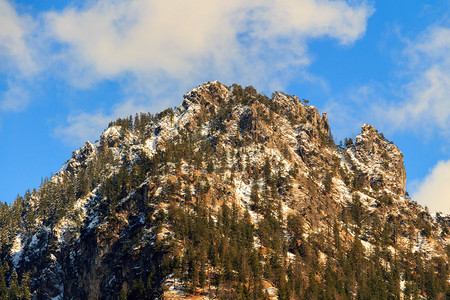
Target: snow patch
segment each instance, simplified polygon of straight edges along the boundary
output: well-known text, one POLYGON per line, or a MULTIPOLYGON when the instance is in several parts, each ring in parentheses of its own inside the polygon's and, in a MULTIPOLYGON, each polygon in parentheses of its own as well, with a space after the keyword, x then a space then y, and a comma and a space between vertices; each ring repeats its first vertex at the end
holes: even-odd
POLYGON ((96 226, 99 222, 98 216, 95 216, 90 222, 88 226, 86 227, 90 230, 94 228, 94 226, 96 226))
POLYGON ((17 268, 17 266, 22 257, 23 252, 22 235, 23 234, 17 234, 15 238, 13 244, 13 245, 10 251, 14 268, 17 268))
POLYGON ((110 138, 115 139, 120 138, 120 129, 122 129, 118 126, 112 126, 108 128, 107 128, 102 135, 103 138, 110 138))
POLYGON ((36 247, 39 241, 38 236, 37 238, 37 234, 34 234, 32 237, 31 241, 29 245, 29 248, 33 248, 36 247))
POLYGON ((251 217, 254 224, 258 224, 259 220, 259 216, 256 212, 251 209, 251 205, 250 200, 251 189, 250 185, 245 184, 242 180, 236 179, 234 179, 235 191, 235 196, 238 201, 237 203, 241 209, 245 210, 247 209, 251 217))

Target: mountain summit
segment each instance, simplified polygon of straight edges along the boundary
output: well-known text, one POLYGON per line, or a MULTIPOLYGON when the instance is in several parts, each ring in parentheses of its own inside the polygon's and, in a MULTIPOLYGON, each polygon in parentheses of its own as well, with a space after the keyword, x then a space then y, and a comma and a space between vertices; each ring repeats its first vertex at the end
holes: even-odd
POLYGON ((271 98, 260 94, 252 87, 226 86, 218 82, 209 82, 187 93, 179 107, 154 114, 141 114, 112 122, 95 144, 88 142, 73 154, 58 173, 44 181, 38 190, 28 191, 10 206, 3 203, 0 212, 1 264, 0 273, 0 297, 20 296, 25 299, 207 299, 418 299, 444 299, 449 297, 450 218, 446 216, 431 217, 427 210, 405 196, 406 175, 401 150, 370 125, 364 125, 354 141, 350 138, 336 146, 326 113, 322 114, 306 100, 275 91, 271 98))

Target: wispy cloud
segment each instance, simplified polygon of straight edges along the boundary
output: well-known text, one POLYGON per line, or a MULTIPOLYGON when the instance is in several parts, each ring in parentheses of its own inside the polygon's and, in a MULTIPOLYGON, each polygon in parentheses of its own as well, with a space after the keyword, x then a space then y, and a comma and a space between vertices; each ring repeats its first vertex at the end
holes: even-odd
POLYGON ((88 140, 92 141, 98 138, 103 129, 112 121, 120 117, 127 117, 138 112, 145 112, 159 110, 163 107, 166 107, 167 101, 161 101, 158 103, 152 103, 147 101, 132 99, 127 99, 127 100, 114 106, 111 112, 100 111, 93 113, 81 113, 68 116, 67 120, 67 124, 55 128, 54 133, 56 137, 60 138, 67 144, 75 146, 79 146, 88 140))
POLYGON ((8 86, 9 86, 8 90, 0 94, 0 111, 12 111, 16 112, 25 110, 29 103, 30 98, 27 90, 21 86, 16 83, 9 82, 8 86))
POLYGON ((328 118, 331 124, 333 135, 338 140, 344 140, 344 138, 350 136, 355 137, 360 132, 362 124, 368 123, 373 124, 377 124, 377 112, 386 102, 380 92, 384 90, 384 88, 380 83, 374 82, 370 82, 365 85, 354 87, 341 94, 338 94, 328 100, 323 107, 323 111, 328 112, 328 118))
POLYGON ((0 91, 0 112, 6 113, 9 112, 16 112, 25 110, 30 102, 30 98, 28 88, 28 84, 39 71, 40 67, 36 60, 39 54, 32 45, 35 40, 36 30, 36 22, 30 16, 18 14, 14 6, 5 0, 0 0, 0 74, 4 75, 5 80, 4 89, 0 91))
POLYGON ((388 133, 398 132, 405 130, 415 132, 428 138, 440 135, 450 139, 450 27, 433 25, 411 40, 407 40, 398 33, 398 37, 405 45, 401 52, 396 53, 394 67, 390 75, 394 83, 373 81, 349 89, 340 95, 336 95, 325 104, 324 110, 330 112, 330 119, 333 123, 335 130, 346 135, 364 121, 372 123, 388 133))
POLYGON ((325 36, 336 39, 340 44, 352 43, 364 34, 367 20, 374 10, 365 4, 349 5, 346 1, 288 0, 248 2, 238 0, 216 1, 202 0, 185 2, 181 0, 169 1, 112 1, 101 0, 82 8, 68 8, 61 12, 53 12, 46 15, 48 34, 64 45, 64 63, 73 73, 72 80, 79 84, 88 84, 97 80, 116 78, 127 73, 150 80, 163 77, 184 84, 207 79, 233 80, 243 82, 263 83, 267 86, 275 82, 292 68, 304 66, 310 64, 306 40, 325 36))
MULTIPOLYGON (((180 93, 204 81, 216 79, 226 83, 238 82, 242 84, 251 84, 260 89, 274 90, 283 88, 289 81, 293 72, 304 74, 305 80, 311 80, 305 68, 311 63, 308 51, 308 40, 320 37, 329 37, 344 45, 352 44, 365 33, 367 21, 374 9, 363 2, 330 1, 314 0, 242 1, 238 0, 216 1, 202 0, 186 2, 182 0, 168 1, 121 0, 113 1, 99 0, 83 7, 70 7, 60 12, 50 12, 45 15, 46 33, 52 40, 62 46, 57 58, 58 66, 66 71, 64 77, 77 87, 89 87, 104 79, 120 81, 127 77, 127 83, 139 88, 143 94, 165 98, 180 97, 180 93)), ((83 122, 100 126, 119 114, 119 107, 114 113, 107 115, 101 113, 72 115, 68 120, 68 126, 57 128, 58 136, 70 136, 79 139, 91 136, 92 126, 86 127, 83 122)), ((134 97, 136 89, 132 88, 129 95, 134 97)), ((128 110, 139 111, 139 106, 128 110)))
POLYGON ((428 207, 432 213, 441 212, 445 213, 450 214, 450 185, 448 184, 450 181, 450 160, 448 161, 440 161, 433 169, 427 177, 422 181, 418 190, 413 196, 413 199, 417 200, 417 202, 428 207))
POLYGON ((14 7, 7 0, 0 0, 0 61, 2 62, 0 66, 0 71, 5 71, 5 69, 17 69, 24 75, 28 76, 35 73, 37 70, 37 66, 33 58, 33 50, 27 43, 27 39, 31 36, 34 28, 33 21, 30 17, 18 15, 14 7))
POLYGON ((446 135, 450 135, 450 58, 450 27, 434 26, 429 28, 424 32, 415 40, 410 42, 405 51, 405 56, 408 61, 408 71, 410 75, 410 79, 408 83, 403 86, 403 100, 395 104, 390 106, 388 110, 383 112, 384 117, 387 117, 390 123, 398 128, 413 128, 421 131, 425 130, 429 131, 431 130, 438 131, 446 135))
MULTIPOLYGON (((426 139, 432 137, 436 139, 439 135, 450 139, 450 26, 434 25, 425 30, 413 40, 406 40, 406 46, 401 57, 401 79, 407 83, 399 88, 390 90, 388 94, 398 101, 388 101, 386 96, 380 100, 384 105, 371 108, 381 124, 386 124, 392 131, 404 130, 415 131, 426 139)), ((439 212, 450 213, 450 187, 448 183, 450 179, 450 161, 439 161, 426 177, 421 180, 416 179, 411 184, 416 190, 413 195, 413 199, 417 200, 420 204, 428 206, 431 212, 439 212)))
POLYGON ((93 133, 116 116, 123 116, 125 106, 131 113, 142 109, 141 104, 126 99, 144 95, 150 97, 148 106, 156 107, 159 98, 173 98, 204 81, 217 79, 226 83, 252 84, 260 90, 282 89, 292 78, 292 74, 300 74, 307 81, 314 77, 306 71, 311 62, 308 50, 308 40, 326 37, 336 40, 339 45, 350 45, 364 35, 368 19, 375 10, 364 1, 324 0, 270 0, 256 1, 226 0, 167 1, 147 0, 89 1, 79 7, 70 6, 60 11, 45 12, 35 18, 17 12, 8 0, 0 0, 0 72, 7 72, 10 82, 19 82, 24 78, 22 86, 11 84, 0 100, 0 108, 4 111, 21 111, 32 99, 32 93, 26 90, 27 81, 30 88, 38 77, 62 79, 76 88, 93 88, 98 82, 110 81, 119 82, 125 96, 112 113, 86 113, 72 114, 67 120, 67 124, 58 127, 55 132, 67 140, 93 137, 93 133))

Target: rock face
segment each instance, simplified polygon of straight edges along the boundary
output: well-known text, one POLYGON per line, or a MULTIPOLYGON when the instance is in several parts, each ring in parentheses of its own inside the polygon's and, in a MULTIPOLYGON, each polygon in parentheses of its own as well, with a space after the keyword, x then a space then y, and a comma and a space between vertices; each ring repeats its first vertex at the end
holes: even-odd
POLYGON ((181 106, 154 115, 142 114, 136 118, 120 119, 110 124, 96 144, 87 143, 73 154, 60 171, 33 193, 28 193, 0 215, 0 220, 11 214, 16 218, 0 227, 2 246, 1 258, 11 266, 4 274, 7 281, 15 270, 21 279, 28 271, 31 277, 30 288, 36 299, 117 299, 119 295, 124 299, 177 299, 197 295, 227 298, 281 299, 352 298, 375 293, 378 298, 419 296, 438 299, 446 294, 449 242, 448 215, 433 219, 426 210, 405 197, 406 175, 401 150, 370 125, 364 125, 354 142, 349 140, 342 149, 334 144, 326 113, 322 114, 305 100, 278 92, 270 98, 258 94, 253 87, 227 86, 215 82, 204 84, 185 95, 181 106), (418 285, 427 276, 434 280, 429 289, 425 283, 418 285), (423 258, 434 270, 423 269, 423 258), (330 295, 321 294, 319 290, 332 291, 330 295), (385 278, 377 279, 376 274, 386 274, 385 278), (377 281, 378 287, 369 285, 377 281))
POLYGON ((94 146, 94 145, 89 142, 86 142, 86 143, 83 147, 78 150, 74 152, 71 159, 67 161, 63 168, 66 171, 70 173, 77 173, 80 169, 81 168, 86 168, 87 166, 88 161, 95 155, 96 150, 94 146))
POLYGON ((400 196, 405 195, 406 174, 403 162, 403 155, 398 148, 393 143, 386 140, 383 135, 380 135, 377 130, 370 125, 364 124, 360 133, 356 138, 354 145, 346 149, 345 155, 351 164, 352 170, 356 170, 363 179, 363 184, 375 190, 384 189, 400 196))

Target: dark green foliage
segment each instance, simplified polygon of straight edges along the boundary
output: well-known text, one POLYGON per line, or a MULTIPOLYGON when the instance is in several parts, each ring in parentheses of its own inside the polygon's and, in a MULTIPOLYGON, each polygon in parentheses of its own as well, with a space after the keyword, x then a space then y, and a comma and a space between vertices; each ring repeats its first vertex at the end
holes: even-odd
POLYGON ((18 280, 18 274, 14 271, 11 278, 10 283, 8 294, 8 300, 19 300, 20 298, 20 288, 18 280))
POLYGON ((242 104, 243 105, 251 105, 254 100, 255 100, 257 93, 257 92, 252 86, 248 86, 243 89, 240 85, 234 84, 231 86, 233 87, 232 92, 235 97, 237 102, 242 104))
POLYGON ((9 268, 5 262, 4 265, 0 265, 0 299, 6 299, 8 294, 7 283, 5 277, 7 272, 9 268))
POLYGON ((22 278, 20 289, 20 293, 21 297, 22 300, 29 300, 33 297, 32 296, 30 289, 30 281, 31 283, 30 273, 25 273, 22 278))
POLYGON ((352 147, 353 145, 353 139, 351 138, 345 138, 344 140, 344 144, 346 148, 352 147))
POLYGON ((362 191, 364 186, 366 183, 366 174, 362 173, 359 169, 355 169, 352 181, 352 185, 353 189, 358 191, 362 191))
POLYGON ((259 273, 261 269, 257 252, 252 251, 254 230, 248 211, 241 216, 235 207, 230 208, 224 204, 221 209, 217 222, 213 221, 209 214, 201 204, 197 205, 194 211, 187 211, 174 204, 169 207, 169 221, 178 238, 186 244, 186 254, 179 266, 181 274, 185 274, 185 287, 192 292, 197 288, 214 282, 220 286, 233 285, 237 293, 253 295, 260 294, 259 287, 253 279, 249 282, 250 278, 259 278, 259 273), (223 272, 211 274, 208 270, 212 267, 222 269, 223 272), (242 283, 250 283, 244 292, 242 288, 242 283))
POLYGON ((352 198, 351 215, 354 222, 358 227, 359 229, 361 226, 361 224, 363 216, 363 207, 360 201, 360 199, 359 195, 355 193, 356 194, 353 194, 352 198))
POLYGON ((323 181, 324 189, 326 194, 327 194, 331 191, 332 185, 332 175, 331 173, 327 173, 324 178, 323 181))
POLYGON ((219 108, 217 112, 212 117, 210 123, 210 128, 211 132, 219 131, 221 132, 225 131, 226 127, 226 122, 230 120, 232 116, 232 102, 229 101, 224 105, 219 108))
POLYGON ((260 210, 261 208, 261 202, 259 194, 259 188, 257 180, 253 180, 252 187, 251 185, 251 190, 250 199, 252 207, 255 210, 260 210))
POLYGON ((333 224, 333 231, 334 245, 336 249, 338 256, 339 258, 342 250, 341 238, 340 235, 339 227, 336 219, 333 224))
POLYGON ((30 290, 30 283, 31 281, 29 273, 25 273, 22 278, 19 285, 19 277, 16 271, 13 271, 10 276, 8 288, 6 284, 7 273, 9 272, 9 268, 6 263, 2 266, 0 266, 0 299, 15 300, 30 300, 32 297, 30 290))
POLYGON ((302 217, 298 214, 290 214, 287 218, 287 230, 290 236, 289 243, 289 249, 292 253, 299 252, 299 247, 302 243, 303 225, 302 217))
POLYGON ((141 278, 137 280, 133 280, 132 285, 127 297, 128 300, 134 300, 145 299, 147 298, 146 291, 142 278, 141 278))
POLYGON ((258 230, 258 234, 262 244, 267 247, 278 250, 282 249, 283 243, 282 229, 279 222, 273 214, 268 214, 261 220, 259 226, 258 230))

